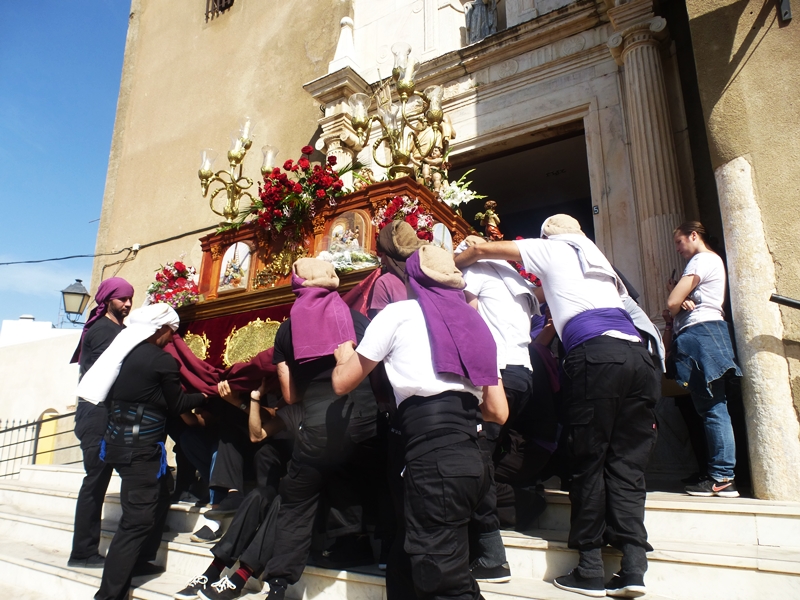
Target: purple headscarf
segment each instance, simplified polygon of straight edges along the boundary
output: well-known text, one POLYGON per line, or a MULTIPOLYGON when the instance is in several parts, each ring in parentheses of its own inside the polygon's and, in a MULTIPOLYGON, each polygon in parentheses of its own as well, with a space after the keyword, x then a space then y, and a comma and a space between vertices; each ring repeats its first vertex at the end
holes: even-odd
POLYGON ((116 277, 112 277, 101 282, 98 288, 95 298, 97 305, 91 312, 83 329, 79 343, 70 362, 75 363, 79 361, 81 352, 83 339, 88 331, 96 321, 104 316, 107 310, 107 304, 110 300, 124 298, 133 297, 134 293, 134 289, 132 285, 122 278, 116 277))
POLYGON ((295 360, 301 363, 332 354, 339 345, 348 340, 357 341, 350 309, 336 290, 303 285, 306 280, 292 272, 291 288, 297 297, 290 311, 293 347, 295 360))
POLYGON ((462 291, 436 282, 422 271, 418 250, 406 260, 406 271, 412 289, 416 295, 427 325, 434 369, 438 373, 449 373, 468 378, 476 387, 498 384, 496 345, 488 327, 477 311, 468 305, 462 291))

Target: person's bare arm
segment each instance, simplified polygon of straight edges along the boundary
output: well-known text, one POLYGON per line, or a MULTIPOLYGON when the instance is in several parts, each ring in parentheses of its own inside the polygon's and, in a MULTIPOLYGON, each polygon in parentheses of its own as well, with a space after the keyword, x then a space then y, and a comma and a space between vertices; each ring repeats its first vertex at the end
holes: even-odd
POLYGON ((476 310, 478 310, 478 297, 474 294, 465 290, 464 293, 467 303, 476 310))
POLYGON ((695 307, 694 301, 688 299, 689 294, 696 288, 700 281, 699 275, 693 274, 684 276, 679 280, 670 293, 668 299, 667 303, 670 314, 674 317, 683 309, 689 311, 693 310, 695 307))
POLYGON ((218 383, 218 393, 221 398, 225 401, 234 406, 238 408, 242 408, 242 403, 239 398, 238 394, 234 393, 231 389, 228 381, 224 380, 218 383))
POLYGON ((266 384, 264 380, 258 390, 252 391, 250 395, 250 406, 248 420, 248 424, 249 434, 251 442, 256 443, 261 441, 285 429, 285 425, 282 419, 276 417, 275 410, 261 407, 260 402, 262 394, 265 393, 266 384), (263 415, 269 415, 265 422, 263 415))
POLYGON ((460 269, 470 266, 479 260, 490 259, 521 261, 522 259, 517 244, 511 241, 499 241, 482 244, 477 244, 469 247, 464 251, 454 257, 456 266, 460 269))
POLYGON ((277 364, 277 372, 282 395, 286 404, 293 404, 298 401, 295 383, 288 365, 285 361, 282 361, 277 364))
POLYGON ((483 401, 480 408, 484 421, 497 423, 501 425, 505 423, 509 414, 509 409, 507 400, 502 383, 502 379, 498 379, 498 385, 486 386, 483 387, 483 401))
POLYGON ((356 352, 354 342, 348 341, 341 344, 333 353, 337 363, 332 375, 332 380, 334 392, 338 395, 343 395, 348 393, 357 387, 370 373, 373 369, 377 366, 378 362, 367 359, 356 352))

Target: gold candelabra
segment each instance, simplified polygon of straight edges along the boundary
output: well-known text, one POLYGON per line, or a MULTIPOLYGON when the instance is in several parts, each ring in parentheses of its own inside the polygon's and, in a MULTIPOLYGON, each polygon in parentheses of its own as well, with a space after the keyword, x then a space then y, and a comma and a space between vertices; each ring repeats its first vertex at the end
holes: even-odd
POLYGON ((422 93, 415 90, 415 72, 418 65, 416 60, 410 56, 411 47, 404 43, 398 43, 391 47, 394 55, 394 66, 392 72, 392 79, 400 101, 399 105, 393 101, 389 83, 383 84, 375 95, 377 99, 376 115, 368 116, 372 97, 363 93, 352 94, 348 101, 351 112, 351 121, 362 147, 369 143, 372 122, 378 122, 383 134, 373 144, 372 151, 375 162, 382 167, 387 169, 391 178, 413 175, 416 167, 424 163, 442 165, 447 150, 448 140, 441 127, 444 116, 442 107, 443 87, 438 85, 428 86, 422 93), (384 143, 388 149, 392 161, 385 165, 377 151, 384 143))
MULTIPOLYGON (((213 165, 218 155, 213 149, 204 149, 201 154, 201 164, 198 174, 200 180, 203 197, 208 197, 209 191, 213 184, 218 184, 211 192, 208 205, 215 214, 222 216, 224 220, 221 225, 230 225, 242 214, 239 205, 242 198, 246 197, 253 203, 254 199, 251 193, 247 190, 253 186, 253 179, 242 175, 242 163, 252 144, 252 133, 254 129, 254 122, 246 116, 238 132, 231 135, 231 147, 227 154, 229 168, 213 172, 213 165), (221 212, 215 208, 214 203, 218 195, 225 190, 226 202, 221 212)), ((271 170, 278 153, 277 149, 271 146, 263 146, 262 151, 264 158, 261 169, 262 175, 271 170)))

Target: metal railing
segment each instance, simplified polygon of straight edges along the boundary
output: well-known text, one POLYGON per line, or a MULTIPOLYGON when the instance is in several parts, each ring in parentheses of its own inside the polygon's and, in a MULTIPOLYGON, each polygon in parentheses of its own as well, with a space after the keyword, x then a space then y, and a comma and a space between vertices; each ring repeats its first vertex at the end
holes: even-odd
MULTIPOLYGON (((48 416, 40 420, 23 422, 11 421, 0 422, 0 479, 17 477, 23 466, 34 464, 52 464, 56 453, 66 452, 80 447, 74 435, 74 420, 71 424, 63 423, 68 428, 60 429, 61 419, 74 418, 75 412, 65 414, 48 416)), ((62 461, 58 464, 74 464, 82 462, 74 459, 62 461)))

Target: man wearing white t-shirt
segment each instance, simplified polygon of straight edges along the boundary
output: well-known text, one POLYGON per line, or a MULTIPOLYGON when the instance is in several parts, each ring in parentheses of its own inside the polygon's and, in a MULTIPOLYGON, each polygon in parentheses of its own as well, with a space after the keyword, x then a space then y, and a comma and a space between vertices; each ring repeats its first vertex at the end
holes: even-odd
MULTIPOLYGON (((506 261, 480 261, 463 270, 466 285, 464 292, 468 303, 476 309, 487 324, 497 345, 498 364, 509 406, 509 418, 503 426, 488 422, 485 427, 487 450, 490 460, 496 455, 498 443, 503 446, 502 454, 515 453, 519 447, 536 449, 535 444, 511 444, 507 435, 521 417, 532 397, 532 369, 529 348, 532 316, 541 314, 532 286, 506 261)), ((545 507, 544 498, 527 489, 518 488, 511 485, 516 480, 507 478, 502 481, 496 476, 497 495, 496 504, 502 527, 524 530, 545 507)), ((456 250, 456 255, 471 245, 487 242, 478 236, 468 236, 456 250)), ((481 571, 496 571, 495 578, 500 572, 482 558, 473 570, 482 567, 481 571)), ((533 460, 523 452, 518 454, 519 466, 534 464, 533 460)), ((481 530, 482 537, 488 532, 481 530)))
POLYGON ((403 470, 391 474, 403 514, 398 513, 399 531, 387 565, 387 600, 435 600, 451 598, 478 600, 481 593, 469 568, 468 526, 470 519, 490 485, 490 473, 478 445, 478 411, 486 421, 504 423, 509 411, 497 373, 495 344, 485 323, 467 304, 461 291, 465 284, 448 251, 432 246, 423 246, 406 261, 410 299, 390 304, 373 319, 357 349, 350 343, 343 343, 335 353, 337 363, 332 380, 336 393, 348 393, 383 360, 395 394, 397 407, 392 430, 401 440, 403 470))
POLYGON ((565 215, 557 215, 547 220, 542 228, 545 239, 531 239, 475 245, 456 257, 457 267, 464 268, 482 259, 522 260, 525 270, 539 277, 557 331, 567 351, 563 366, 562 392, 569 421, 570 447, 576 463, 571 493, 572 510, 569 546, 580 551, 580 562, 572 572, 555 580, 556 587, 594 597, 611 596, 635 597, 646 593, 643 576, 647 566, 646 551, 651 551, 643 521, 645 497, 644 471, 656 439, 654 409, 659 393, 655 366, 619 297, 625 290, 608 261, 594 244, 581 234, 560 234, 564 230, 575 230, 574 219, 565 215), (601 549, 607 543, 623 550, 622 569, 605 586, 601 549))

